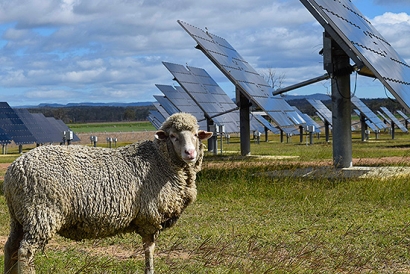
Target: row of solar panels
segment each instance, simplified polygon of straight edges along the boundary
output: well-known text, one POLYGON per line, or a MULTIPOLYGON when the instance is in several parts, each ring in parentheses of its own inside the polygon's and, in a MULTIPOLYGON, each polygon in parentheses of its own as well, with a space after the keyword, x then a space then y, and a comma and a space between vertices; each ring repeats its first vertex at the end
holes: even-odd
MULTIPOLYGON (((355 113, 359 116, 364 116, 366 125, 373 131, 378 132, 384 130, 386 130, 389 126, 385 124, 387 123, 391 124, 392 122, 403 132, 407 133, 408 129, 395 117, 393 113, 389 111, 386 107, 381 107, 382 112, 376 111, 383 120, 383 121, 372 111, 358 98, 354 95, 351 99, 352 104, 358 109, 354 109, 355 113)), ((331 126, 332 124, 332 113, 320 100, 316 100, 308 99, 308 101, 315 109, 317 114, 323 122, 331 126)), ((410 120, 409 117, 399 110, 397 112, 404 120, 407 124, 410 120)))
MULTIPOLYGON (((274 133, 278 128, 283 132, 290 134, 295 132, 295 128, 311 124, 309 118, 291 106, 279 96, 272 96, 273 89, 262 76, 223 38, 181 21, 177 21, 181 26, 197 43, 196 48, 201 50, 221 71, 249 101, 260 108, 270 119, 276 125, 270 127, 274 133)), ((165 86, 157 86, 166 95, 162 97, 156 96, 158 102, 157 107, 158 111, 148 117, 155 126, 159 126, 162 119, 179 110, 193 113, 197 113, 197 119, 204 121, 203 117, 212 118, 215 123, 223 123, 228 124, 228 119, 218 122, 215 113, 226 113, 229 108, 237 107, 224 93, 223 97, 217 97, 223 92, 206 72, 201 69, 167 63, 163 63, 182 87, 165 86), (173 94, 183 95, 182 89, 190 95, 187 97, 173 98, 173 94)), ((232 132, 238 131, 239 125, 237 111, 232 111, 237 121, 229 120, 232 126, 228 126, 232 132)), ((331 124, 332 112, 324 113, 318 110, 318 115, 331 124)), ((375 119, 375 115, 361 109, 360 111, 365 115, 369 122, 375 119)), ((376 127, 381 127, 380 121, 370 123, 376 127)), ((271 124, 266 120, 258 122, 266 126, 271 124)), ((254 122, 250 128, 259 127, 254 122)), ((353 103, 361 104, 353 99, 353 103)), ((333 8, 340 8, 335 4, 333 8)), ((372 34, 377 32, 372 29, 372 34)), ((396 123, 399 127, 401 123, 396 123)), ((370 65, 366 66, 372 69, 370 65)))
MULTIPOLYGON (((164 65, 171 73, 180 86, 155 85, 165 96, 154 95, 157 102, 153 103, 157 110, 150 112, 148 118, 155 127, 159 128, 163 121, 170 115, 177 112, 187 112, 193 114, 197 118, 202 129, 207 129, 207 118, 217 125, 224 125, 226 133, 235 133, 240 132, 240 117, 238 107, 204 69, 189 66, 185 67, 178 64, 163 62, 164 65)), ((295 133, 297 129, 294 127, 284 126, 281 124, 272 125, 265 117, 270 116, 265 112, 252 112, 250 118, 250 124, 251 130, 262 132, 266 128, 274 133, 278 133, 285 128, 285 133, 295 133)), ((320 132, 319 127, 312 119, 295 108, 291 107, 294 115, 300 117, 300 120, 305 122, 301 125, 315 126, 317 132, 320 132)))
MULTIPOLYGON (((59 143, 63 142, 63 132, 66 132, 70 130, 64 122, 51 117, 46 117, 40 113, 31 113, 25 109, 13 109, 5 102, 0 102, 0 144, 5 145, 13 142, 18 145, 29 144, 37 143, 35 144, 59 143)), ((78 141, 80 140, 78 136, 74 134, 72 141, 78 141)))

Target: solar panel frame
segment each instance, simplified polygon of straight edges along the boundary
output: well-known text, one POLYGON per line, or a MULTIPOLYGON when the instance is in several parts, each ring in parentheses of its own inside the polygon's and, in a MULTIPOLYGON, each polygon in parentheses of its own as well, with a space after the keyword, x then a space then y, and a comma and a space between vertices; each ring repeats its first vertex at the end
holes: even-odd
POLYGON ((373 26, 369 20, 355 7, 351 1, 347 0, 330 1, 326 0, 300 0, 305 6, 325 29, 344 49, 351 59, 360 64, 362 62, 374 75, 395 97, 406 109, 410 111, 410 67, 398 54, 394 49, 373 26))

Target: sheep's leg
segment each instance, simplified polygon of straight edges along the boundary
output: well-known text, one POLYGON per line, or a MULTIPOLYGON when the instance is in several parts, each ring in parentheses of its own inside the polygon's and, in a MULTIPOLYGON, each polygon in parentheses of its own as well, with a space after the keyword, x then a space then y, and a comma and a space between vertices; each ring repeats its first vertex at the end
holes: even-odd
POLYGON ((153 256, 154 258, 155 240, 155 234, 151 235, 147 235, 142 237, 143 244, 145 255, 145 274, 154 274, 154 261, 153 256))
POLYGON ((34 261, 34 255, 36 250, 36 246, 23 239, 21 243, 20 247, 18 251, 18 274, 35 274, 34 261))
POLYGON ((18 268, 17 264, 18 260, 18 251, 20 244, 21 241, 23 237, 23 232, 21 224, 19 224, 16 220, 12 219, 10 227, 10 234, 4 248, 4 273, 11 274, 17 274, 18 272, 18 268))

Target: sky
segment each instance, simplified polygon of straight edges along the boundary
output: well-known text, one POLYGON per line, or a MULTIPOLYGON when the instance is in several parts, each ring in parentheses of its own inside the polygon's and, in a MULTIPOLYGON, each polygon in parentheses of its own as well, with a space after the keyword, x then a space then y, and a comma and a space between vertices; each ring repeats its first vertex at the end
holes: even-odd
MULTIPOLYGON (((203 53, 195 48, 196 42, 177 24, 178 19, 224 38, 261 74, 265 74, 270 70, 283 79, 282 88, 325 74, 322 56, 318 54, 322 47, 322 28, 299 0, 207 0, 201 1, 179 0, 168 1, 160 0, 15 0, 0 2, 0 101, 8 102, 11 106, 34 105, 42 103, 57 103, 61 104, 89 102, 121 102, 125 103, 155 101, 154 95, 162 95, 156 84, 177 85, 169 71, 163 66, 162 61, 204 68, 232 99, 234 95, 234 87, 209 60, 203 53)), ((410 0, 351 0, 408 64, 410 64, 410 0)), ((393 96, 377 81, 363 76, 352 77, 352 84, 355 88, 355 95, 361 98, 384 98, 393 96)), ((302 95, 318 93, 330 94, 330 80, 288 92, 292 95, 302 95)))

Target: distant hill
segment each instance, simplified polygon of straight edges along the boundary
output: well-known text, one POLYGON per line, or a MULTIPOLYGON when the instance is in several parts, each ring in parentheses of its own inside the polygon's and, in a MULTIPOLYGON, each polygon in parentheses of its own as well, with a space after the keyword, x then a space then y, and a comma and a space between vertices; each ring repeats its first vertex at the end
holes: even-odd
POLYGON ((288 101, 293 100, 310 99, 317 100, 326 101, 331 99, 329 95, 317 93, 316 94, 306 95, 286 95, 282 97, 284 100, 288 101))

